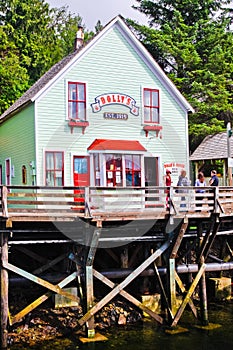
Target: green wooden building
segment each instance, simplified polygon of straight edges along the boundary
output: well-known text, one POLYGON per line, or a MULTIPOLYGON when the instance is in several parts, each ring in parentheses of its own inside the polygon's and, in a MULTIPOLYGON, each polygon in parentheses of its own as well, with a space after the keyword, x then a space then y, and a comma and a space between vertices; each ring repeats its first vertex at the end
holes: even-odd
POLYGON ((163 185, 163 178, 166 168, 171 168, 174 183, 181 168, 189 170, 188 113, 194 110, 131 31, 121 16, 118 16, 111 21, 87 44, 83 44, 82 27, 77 33, 75 51, 55 65, 45 74, 18 100, 0 116, 0 179, 2 184, 10 185, 89 186, 132 186, 163 185))

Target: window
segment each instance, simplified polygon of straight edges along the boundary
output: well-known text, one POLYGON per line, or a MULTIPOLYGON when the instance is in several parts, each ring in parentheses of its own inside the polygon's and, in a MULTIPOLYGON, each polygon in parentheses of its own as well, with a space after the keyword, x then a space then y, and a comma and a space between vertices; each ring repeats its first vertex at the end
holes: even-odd
POLYGON ((147 123, 159 123, 159 91, 155 89, 151 89, 145 88, 143 93, 144 97, 144 122, 147 123))
POLYGON ((68 115, 69 119, 80 120, 86 120, 86 88, 84 83, 70 82, 68 84, 68 115))
POLYGON ((137 154, 103 154, 97 153, 93 155, 93 161, 95 172, 95 186, 119 187, 123 186, 132 187, 137 186, 141 186, 141 173, 142 171, 141 166, 142 156, 137 154), (105 166, 101 165, 101 161, 105 163, 105 166), (104 169, 104 172, 102 173, 101 169, 104 169))
POLYGON ((64 184, 64 156, 63 152, 46 152, 45 154, 46 162, 45 160, 46 167, 45 171, 46 181, 46 185, 49 186, 63 186, 64 184))
POLYGON ((140 163, 141 157, 138 155, 125 155, 125 162, 126 182, 126 186, 141 186, 141 167, 140 163))
POLYGON ((107 186, 110 187, 118 186, 122 186, 122 156, 119 154, 109 154, 105 156, 106 162, 106 178, 107 186))

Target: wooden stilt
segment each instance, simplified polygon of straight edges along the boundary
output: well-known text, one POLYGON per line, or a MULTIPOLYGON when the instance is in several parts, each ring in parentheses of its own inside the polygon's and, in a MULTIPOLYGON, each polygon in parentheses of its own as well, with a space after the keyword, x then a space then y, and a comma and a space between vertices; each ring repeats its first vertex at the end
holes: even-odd
POLYGON ((179 249, 186 230, 188 226, 188 220, 184 219, 178 234, 174 242, 172 250, 170 257, 168 261, 168 286, 169 304, 171 312, 168 315, 170 319, 169 318, 169 323, 172 323, 173 319, 172 320, 172 315, 175 315, 177 309, 176 290, 176 284, 175 263, 175 259, 177 255, 177 253, 179 249))
MULTIPOLYGON (((169 301, 171 313, 172 314, 168 313, 169 316, 174 315, 175 315, 176 309, 176 292, 175 273, 175 259, 169 259, 168 264, 168 272, 169 282, 168 280, 169 288, 169 301)), ((170 318, 169 322, 170 324, 172 320, 170 318)))
POLYGON ((205 269, 205 264, 202 264, 192 284, 187 292, 187 293, 182 303, 177 312, 171 325, 173 327, 175 327, 177 324, 184 311, 187 304, 188 303, 189 303, 191 297, 202 275, 205 269))
MULTIPOLYGON (((208 320, 208 314, 207 301, 206 284, 205 271, 204 271, 200 279, 199 286, 200 305, 201 321, 202 325, 204 326, 208 325, 209 321, 208 320)), ((198 232, 200 249, 203 253, 205 251, 201 248, 203 244, 206 246, 206 241, 204 242, 202 234, 202 225, 199 225, 198 228, 198 232)), ((204 255, 200 255, 199 258, 198 265, 199 263, 199 268, 201 267, 205 260, 204 257, 204 255)))
POLYGON ((140 274, 163 253, 164 253, 169 246, 171 241, 167 241, 157 250, 150 256, 138 267, 130 274, 118 285, 113 288, 111 292, 107 294, 104 298, 92 307, 82 318, 78 320, 79 325, 81 326, 87 322, 90 318, 104 306, 118 294, 130 283, 140 274))
MULTIPOLYGON (((207 326, 209 324, 208 317, 207 299, 206 284, 206 280, 205 273, 204 271, 201 277, 199 285, 200 287, 200 305, 201 317, 201 321, 203 326, 207 326)), ((204 257, 202 257, 201 260, 199 267, 200 268, 204 262, 204 257)))
POLYGON ((7 342, 8 332, 7 328, 8 322, 8 274, 7 270, 3 267, 4 263, 4 262, 8 262, 8 234, 6 233, 2 233, 1 236, 1 349, 6 349, 7 347, 7 342))
MULTIPOLYGON (((98 245, 98 243, 101 231, 101 228, 96 228, 93 234, 93 236, 88 255, 86 263, 86 291, 87 307, 87 311, 89 311, 94 305, 94 298, 93 277, 93 264, 95 255, 98 245)), ((88 338, 94 338, 95 336, 95 323, 94 316, 93 316, 88 319, 86 323, 87 335, 88 338)))

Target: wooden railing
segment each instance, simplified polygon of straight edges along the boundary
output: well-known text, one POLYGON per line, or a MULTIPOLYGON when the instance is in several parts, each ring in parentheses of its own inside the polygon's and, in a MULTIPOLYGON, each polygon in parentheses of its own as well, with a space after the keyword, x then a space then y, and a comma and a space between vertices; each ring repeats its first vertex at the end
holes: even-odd
POLYGON ((146 216, 148 212, 156 216, 170 214, 175 216, 186 212, 197 215, 214 212, 224 216, 229 216, 233 215, 233 187, 202 187, 203 193, 198 193, 197 188, 192 186, 188 187, 117 187, 113 188, 105 187, 89 187, 85 188, 68 186, 64 187, 30 186, 0 186, 1 194, 0 200, 1 208, 0 214, 3 218, 16 217, 35 217, 66 218, 78 216, 83 216, 88 217, 108 215, 123 216, 132 213, 139 213, 146 216))

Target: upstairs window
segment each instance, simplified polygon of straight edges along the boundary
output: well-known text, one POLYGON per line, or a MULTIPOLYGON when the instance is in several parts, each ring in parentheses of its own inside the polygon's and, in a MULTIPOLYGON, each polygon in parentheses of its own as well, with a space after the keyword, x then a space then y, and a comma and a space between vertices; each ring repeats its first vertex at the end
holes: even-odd
POLYGON ((85 121, 86 119, 86 87, 84 83, 74 82, 69 82, 68 85, 68 118, 74 120, 81 121, 85 121))
POLYGON ((64 156, 63 152, 45 152, 45 158, 46 170, 45 168, 46 184, 48 186, 63 186, 64 184, 64 156))
POLYGON ((143 92, 144 102, 144 122, 147 123, 156 123, 158 124, 160 122, 159 117, 159 90, 153 89, 145 88, 143 92))

